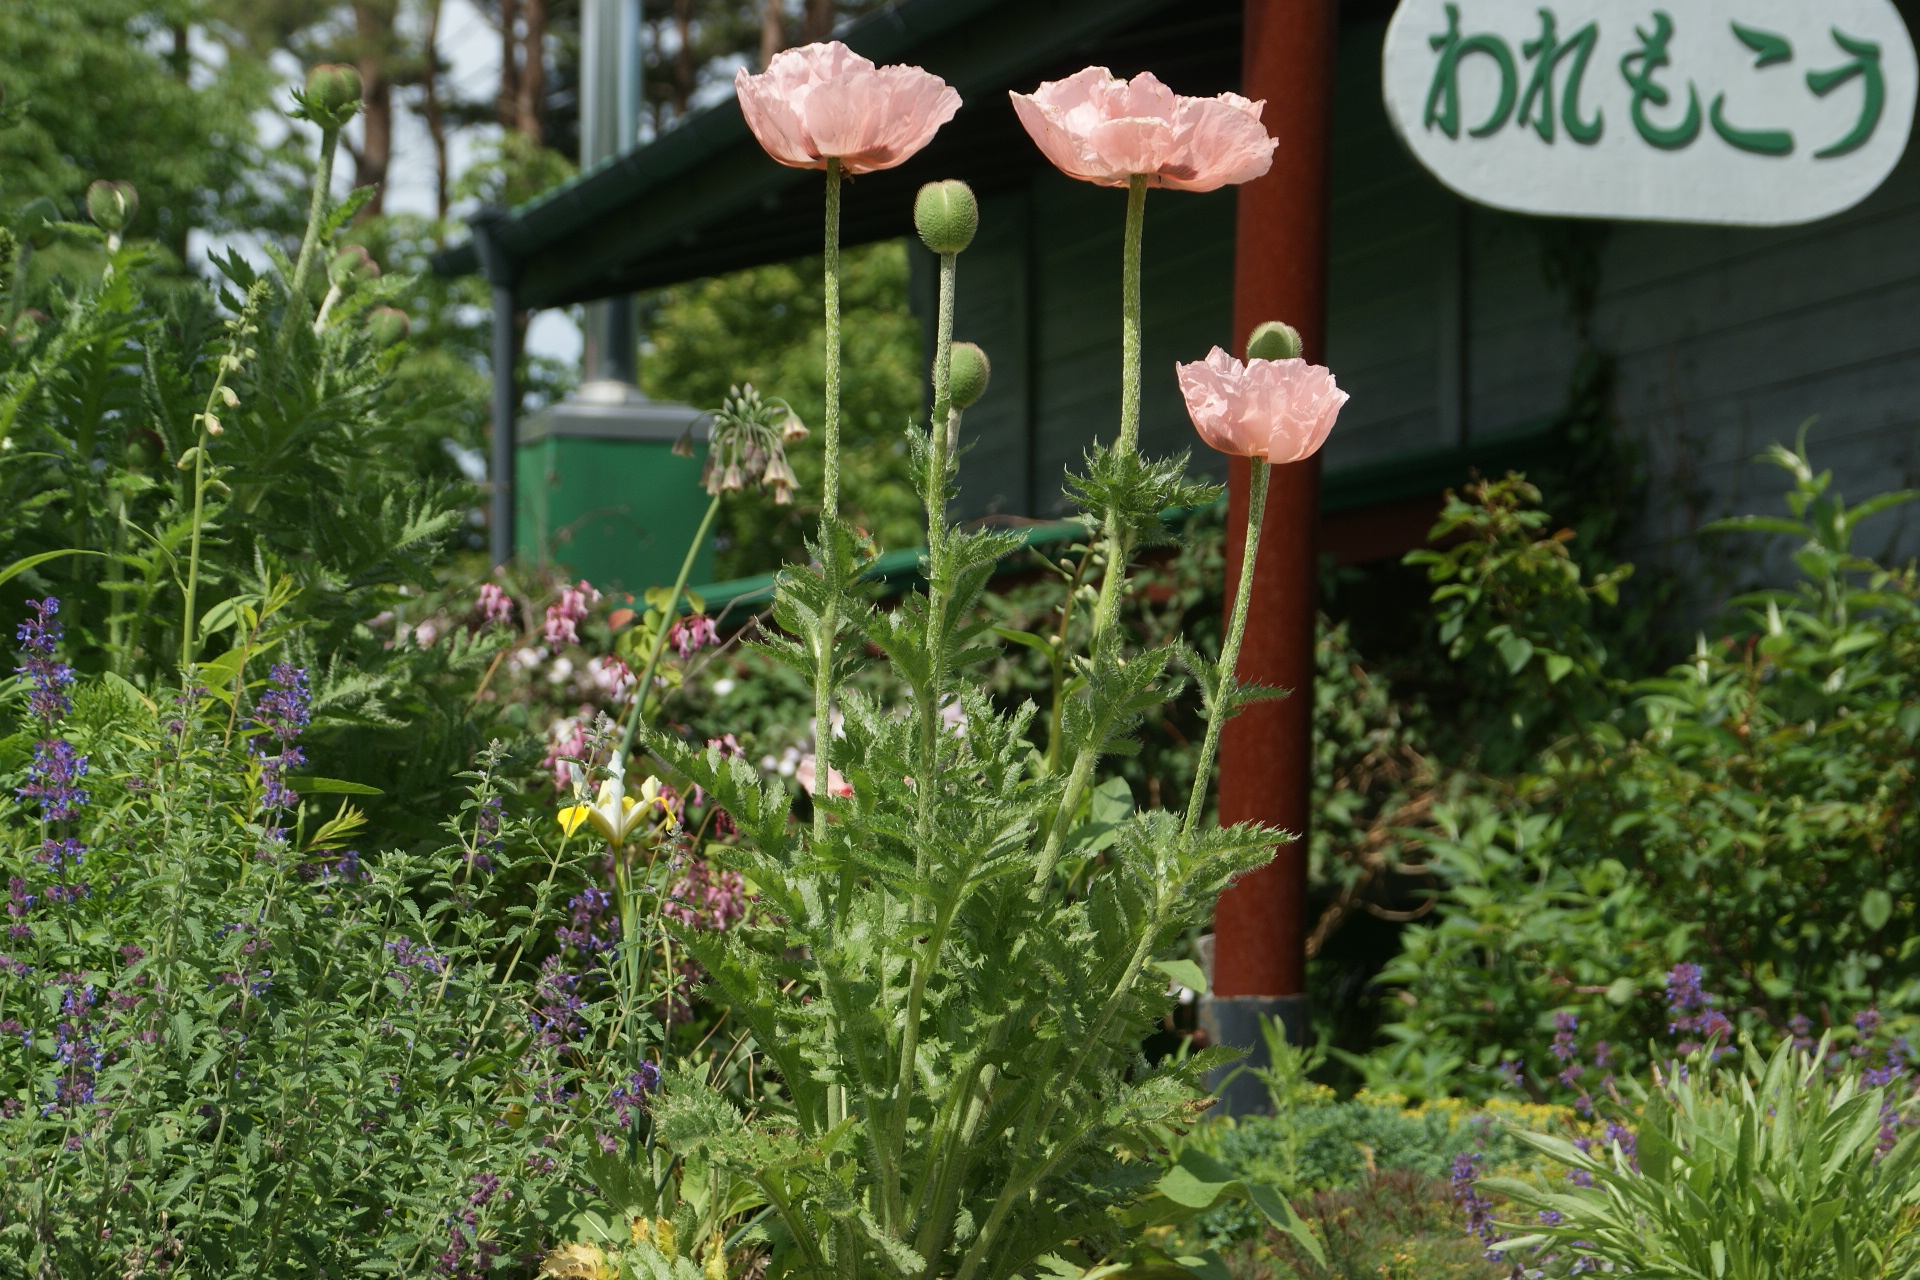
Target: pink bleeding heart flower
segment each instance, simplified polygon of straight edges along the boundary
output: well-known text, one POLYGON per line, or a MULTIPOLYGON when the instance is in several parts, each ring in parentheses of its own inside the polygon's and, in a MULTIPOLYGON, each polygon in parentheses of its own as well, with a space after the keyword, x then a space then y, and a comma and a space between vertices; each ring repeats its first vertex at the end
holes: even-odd
POLYGON ((1328 369, 1299 359, 1239 361, 1215 346, 1205 361, 1176 365, 1177 377, 1192 421, 1207 444, 1224 454, 1259 458, 1275 465, 1295 462, 1311 456, 1323 445, 1348 397, 1328 369))
POLYGON ((1106 67, 1090 67, 1064 80, 1045 82, 1032 94, 1010 94, 1022 124, 1049 160, 1070 177, 1106 186, 1127 187, 1133 175, 1146 175, 1149 186, 1200 192, 1249 181, 1267 173, 1276 144, 1260 120, 1263 104, 1230 92, 1206 99, 1176 94, 1151 73, 1144 72, 1127 81, 1115 78, 1106 67))
POLYGON ((938 129, 952 118, 962 104, 959 94, 938 77, 918 67, 899 65, 878 67, 837 40, 786 50, 774 56, 764 72, 755 76, 740 68, 734 82, 742 112, 753 134, 773 159, 788 167, 826 169, 828 160, 837 158, 848 175, 894 168, 925 147, 938 129))

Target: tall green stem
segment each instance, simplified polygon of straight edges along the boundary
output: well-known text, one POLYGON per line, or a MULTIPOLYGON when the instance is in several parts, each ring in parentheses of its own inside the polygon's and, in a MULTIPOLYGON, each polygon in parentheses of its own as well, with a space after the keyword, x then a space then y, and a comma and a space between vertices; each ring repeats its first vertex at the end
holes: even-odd
POLYGON ((1271 466, 1265 459, 1252 458, 1248 516, 1241 567, 1232 611, 1217 670, 1217 685, 1183 827, 1183 837, 1190 837, 1198 824, 1226 716, 1224 703, 1237 678, 1237 662, 1245 630, 1269 485, 1271 466))
POLYGON ((308 221, 290 285, 291 295, 304 298, 305 281, 311 269, 326 214, 332 173, 337 151, 339 132, 338 128, 323 128, 320 154, 314 186, 311 194, 308 221))
MULTIPOLYGON (((1130 457, 1137 453, 1141 390, 1141 268, 1147 176, 1135 174, 1130 181, 1123 253, 1122 415, 1114 453, 1130 457)), ((1100 592, 1095 608, 1089 645, 1097 660, 1115 631, 1131 552, 1131 533, 1115 511, 1107 512, 1103 554, 1105 562, 1100 592)), ((1088 744, 1078 752, 1034 875, 1034 893, 1040 893, 1051 877, 1073 816, 1090 783, 1098 752, 1098 744, 1088 744)))
POLYGON ((1147 190, 1146 175, 1134 175, 1130 182, 1126 220, 1123 267, 1123 355, 1121 420, 1117 449, 1130 454, 1137 450, 1141 396, 1141 269, 1145 198, 1147 190))
POLYGON ((917 825, 920 837, 916 858, 922 876, 925 872, 925 848, 930 835, 940 708, 945 689, 947 647, 942 624, 947 599, 946 548, 946 500, 948 480, 948 419, 951 413, 951 357, 957 254, 941 254, 935 352, 932 372, 933 406, 929 429, 925 484, 929 597, 927 607, 928 682, 919 707, 921 755, 929 784, 916 788, 917 825))
MULTIPOLYGON (((830 591, 815 639, 815 798, 831 794, 831 764, 833 681, 838 628, 840 532, 838 528, 841 328, 840 303, 840 234, 842 169, 837 157, 827 161, 824 250, 825 383, 824 394, 824 465, 820 549, 830 591)), ((813 817, 815 842, 824 841, 828 823, 824 806, 815 803, 813 817)))
POLYGON ((676 619, 679 602, 686 589, 693 566, 715 520, 721 503, 721 498, 717 493, 712 499, 694 537, 690 543, 664 611, 663 619, 650 647, 647 660, 634 691, 633 704, 629 711, 619 756, 623 762, 631 751, 644 715, 645 701, 664 650, 670 629, 676 619))

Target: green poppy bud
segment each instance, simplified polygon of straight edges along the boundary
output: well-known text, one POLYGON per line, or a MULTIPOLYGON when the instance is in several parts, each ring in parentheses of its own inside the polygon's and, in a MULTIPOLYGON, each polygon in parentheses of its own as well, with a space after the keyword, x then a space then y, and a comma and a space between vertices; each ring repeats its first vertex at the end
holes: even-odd
POLYGON ((124 231, 133 218, 138 204, 137 193, 131 183, 100 180, 90 185, 86 194, 86 209, 93 221, 112 236, 124 231))
POLYGON ((39 197, 27 203, 17 216, 17 223, 21 236, 36 249, 44 249, 51 245, 55 238, 54 225, 62 220, 59 209, 52 200, 46 197, 39 197))
POLYGON ((1297 330, 1283 322, 1271 321, 1259 325, 1250 337, 1247 348, 1247 359, 1275 361, 1301 358, 1302 340, 1297 330))
POLYGON ((363 92, 362 79, 357 69, 347 64, 326 63, 315 66, 308 74, 303 104, 308 117, 324 127, 339 128, 358 112, 363 92))
POLYGON ((386 350, 405 340, 410 335, 410 319, 405 312, 395 308, 383 306, 374 308, 368 313, 366 328, 369 339, 377 350, 386 350))
POLYGON ((979 214, 976 198, 966 183, 955 179, 926 184, 917 195, 914 210, 916 228, 926 246, 938 255, 956 254, 966 249, 978 230, 979 214))
POLYGON ((977 402, 987 390, 990 376, 990 363, 986 354, 978 345, 968 342, 957 342, 952 345, 949 389, 951 402, 956 409, 965 410, 977 402))
POLYGON ((347 245, 334 255, 328 269, 328 280, 331 285, 344 290, 351 284, 376 279, 380 274, 380 269, 367 250, 359 245, 347 245))

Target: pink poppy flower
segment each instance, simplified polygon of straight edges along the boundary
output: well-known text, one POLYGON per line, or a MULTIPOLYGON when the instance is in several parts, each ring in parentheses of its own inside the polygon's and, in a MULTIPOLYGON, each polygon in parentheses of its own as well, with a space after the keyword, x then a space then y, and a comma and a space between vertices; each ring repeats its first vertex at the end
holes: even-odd
POLYGON ((1208 99, 1177 95, 1152 74, 1144 71, 1129 82, 1114 78, 1105 67, 1090 67, 1064 80, 1045 82, 1032 95, 1010 94, 1021 122, 1049 160, 1070 177, 1106 186, 1127 187, 1133 175, 1147 175, 1150 186, 1201 192, 1249 181, 1267 173, 1277 141, 1268 135, 1260 117, 1263 104, 1229 92, 1208 99))
MULTIPOLYGON (((796 781, 811 795, 816 791, 817 777, 817 765, 815 757, 809 753, 800 760, 795 771, 796 781)), ((849 798, 854 794, 851 786, 837 769, 829 772, 829 786, 832 795, 841 798, 849 798)))
POLYGON ((838 158, 846 175, 895 168, 927 145, 939 127, 951 119, 961 104, 959 94, 938 77, 920 68, 902 65, 880 67, 836 41, 786 50, 774 56, 765 72, 754 76, 741 67, 735 77, 736 92, 747 123, 765 150, 778 162, 789 167, 825 169, 829 158, 838 158))
POLYGON ((1192 421, 1207 444, 1222 453, 1263 459, 1276 465, 1295 462, 1311 456, 1323 445, 1348 397, 1328 369, 1297 359, 1274 361, 1255 359, 1244 364, 1216 346, 1205 361, 1177 365, 1177 376, 1192 421))

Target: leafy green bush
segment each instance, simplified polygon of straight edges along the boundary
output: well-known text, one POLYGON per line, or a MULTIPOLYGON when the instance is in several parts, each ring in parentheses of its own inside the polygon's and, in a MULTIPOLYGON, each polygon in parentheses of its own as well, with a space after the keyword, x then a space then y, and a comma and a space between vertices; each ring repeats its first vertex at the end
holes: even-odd
POLYGON ((1801 452, 1776 447, 1771 458, 1790 473, 1789 517, 1727 522, 1721 529, 1795 537, 1803 580, 1795 591, 1768 590, 1738 602, 1745 616, 1665 676, 1619 689, 1611 711, 1569 724, 1522 775, 1436 809, 1431 829, 1409 834, 1444 887, 1433 917, 1410 928, 1381 981, 1401 989, 1385 1029, 1391 1043, 1371 1060, 1375 1088, 1488 1091, 1502 1063, 1525 1064, 1529 1087, 1544 1097, 1568 1064, 1548 1052, 1556 1018, 1575 1018, 1615 1065, 1631 1069, 1672 1017, 1662 1001, 1675 964, 1698 964, 1732 1016, 1764 1040, 1869 1009, 1891 1022, 1920 1011, 1920 948, 1912 942, 1912 855, 1920 836, 1913 745, 1920 728, 1920 577, 1856 557, 1850 543, 1859 522, 1912 496, 1896 493, 1848 508, 1801 452))

